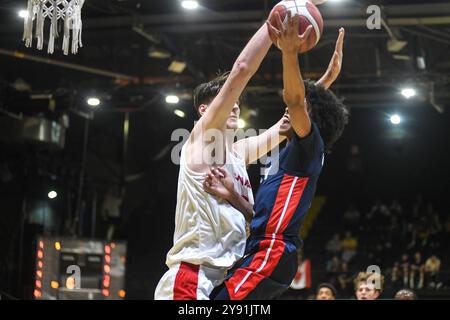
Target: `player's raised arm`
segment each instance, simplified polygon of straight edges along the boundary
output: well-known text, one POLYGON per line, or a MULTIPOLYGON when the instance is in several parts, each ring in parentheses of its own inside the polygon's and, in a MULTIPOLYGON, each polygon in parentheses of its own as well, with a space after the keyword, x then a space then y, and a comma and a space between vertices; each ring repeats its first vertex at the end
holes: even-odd
POLYGON ((339 31, 339 35, 336 44, 334 52, 326 73, 322 77, 322 78, 318 80, 316 84, 321 85, 326 89, 329 89, 334 82, 338 77, 341 71, 343 58, 343 48, 345 33, 345 29, 341 28, 339 31))
POLYGON ((272 44, 268 32, 267 28, 264 24, 250 40, 237 59, 225 83, 218 94, 209 105, 205 113, 201 118, 194 129, 195 130, 222 129, 226 122, 235 104, 238 100, 252 76, 256 73, 263 59, 266 55, 272 44))
POLYGON ((282 51, 283 71, 283 78, 284 88, 283 95, 284 101, 288 108, 293 129, 299 137, 305 137, 310 133, 311 127, 311 122, 308 113, 307 106, 305 100, 305 88, 301 74, 298 58, 298 53, 300 48, 308 38, 313 26, 308 27, 303 35, 298 35, 300 18, 297 14, 292 18, 288 15, 288 21, 286 25, 283 24, 279 15, 276 15, 279 20, 278 25, 281 26, 281 31, 269 24, 270 31, 277 37, 279 46, 282 51))
MULTIPOLYGON (((257 160, 269 152, 286 138, 284 135, 280 135, 279 131, 280 124, 283 120, 283 118, 269 129, 263 133, 255 137, 246 138, 236 142, 235 147, 245 158, 247 165, 257 160)), ((328 90, 338 77, 342 69, 343 53, 343 47, 345 35, 345 29, 340 27, 338 39, 337 39, 334 52, 326 72, 316 83, 316 85, 320 85, 328 90)))

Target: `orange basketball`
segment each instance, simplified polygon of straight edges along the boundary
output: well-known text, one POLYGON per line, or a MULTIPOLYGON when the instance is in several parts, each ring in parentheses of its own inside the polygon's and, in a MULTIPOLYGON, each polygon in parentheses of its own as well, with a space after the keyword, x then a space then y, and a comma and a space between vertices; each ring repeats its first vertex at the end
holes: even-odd
MULTIPOLYGON (((291 11, 291 17, 298 15, 300 16, 299 35, 303 34, 310 25, 314 26, 307 41, 300 49, 299 52, 302 53, 306 52, 315 47, 319 41, 323 32, 323 19, 321 14, 317 7, 309 0, 283 0, 276 5, 272 10, 269 16, 269 21, 275 28, 280 29, 275 13, 278 12, 283 23, 287 23, 287 13, 291 11)), ((276 39, 272 38, 272 40, 277 46, 276 39)))

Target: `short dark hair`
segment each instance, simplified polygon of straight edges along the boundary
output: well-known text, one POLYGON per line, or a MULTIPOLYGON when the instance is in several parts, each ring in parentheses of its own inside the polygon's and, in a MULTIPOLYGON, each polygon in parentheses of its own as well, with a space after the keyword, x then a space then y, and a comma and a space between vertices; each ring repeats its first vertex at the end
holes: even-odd
POLYGON ((316 296, 319 293, 320 289, 325 288, 326 288, 330 289, 332 293, 335 298, 337 297, 337 291, 335 287, 330 283, 321 283, 318 287, 316 292, 316 296))
POLYGON ((310 80, 304 80, 306 99, 310 107, 310 115, 311 119, 317 126, 320 132, 325 145, 325 151, 330 152, 333 145, 341 136, 348 121, 349 113, 342 100, 337 97, 332 91, 321 86, 310 80))
POLYGON ((193 97, 194 103, 194 107, 198 115, 199 114, 198 109, 201 104, 205 104, 209 103, 217 96, 224 84, 228 77, 231 72, 226 72, 221 74, 220 74, 214 79, 208 82, 198 85, 194 90, 193 97))

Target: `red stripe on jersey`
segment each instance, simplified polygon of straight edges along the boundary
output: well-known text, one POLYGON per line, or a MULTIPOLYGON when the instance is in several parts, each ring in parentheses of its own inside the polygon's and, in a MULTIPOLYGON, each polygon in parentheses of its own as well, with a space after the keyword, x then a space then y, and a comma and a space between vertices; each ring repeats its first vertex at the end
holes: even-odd
POLYGON ((285 174, 280 184, 275 202, 266 227, 266 234, 269 236, 273 234, 282 234, 289 224, 297 208, 304 190, 308 182, 308 178, 301 178, 292 176, 285 174), (280 224, 280 219, 282 220, 280 224))

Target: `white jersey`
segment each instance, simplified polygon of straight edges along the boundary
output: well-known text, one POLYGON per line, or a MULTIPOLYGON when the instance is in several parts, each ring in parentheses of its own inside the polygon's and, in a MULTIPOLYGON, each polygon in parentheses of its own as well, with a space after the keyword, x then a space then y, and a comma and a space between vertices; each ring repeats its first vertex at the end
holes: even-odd
MULTIPOLYGON (((185 153, 186 145, 184 145, 181 151, 175 222, 174 245, 168 253, 166 263, 169 268, 174 265, 183 262, 199 265, 203 265, 215 268, 229 268, 244 255, 246 241, 246 222, 243 214, 226 201, 220 199, 206 192, 203 188, 203 183, 206 175, 193 172, 187 166, 185 153)), ((225 168, 234 179, 235 190, 253 205, 254 203, 253 194, 246 169, 245 161, 227 150, 225 168)))

